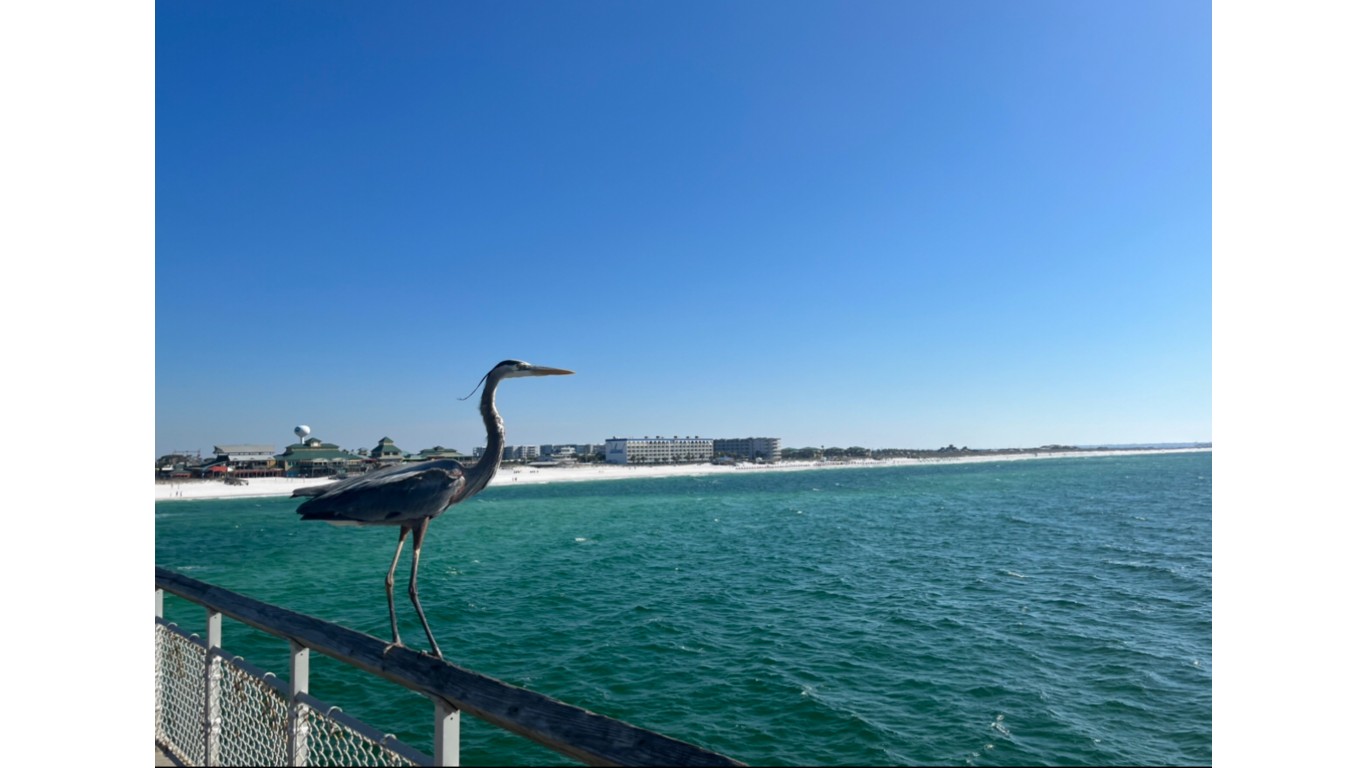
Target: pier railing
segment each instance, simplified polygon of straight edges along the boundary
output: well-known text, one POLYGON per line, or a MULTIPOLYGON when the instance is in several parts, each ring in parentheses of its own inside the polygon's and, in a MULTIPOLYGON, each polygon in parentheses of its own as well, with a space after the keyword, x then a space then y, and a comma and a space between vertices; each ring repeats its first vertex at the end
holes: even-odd
POLYGON ((718 753, 573 706, 403 647, 390 648, 378 638, 272 605, 157 567, 156 572, 156 743, 185 765, 459 765, 459 716, 465 712, 587 765, 743 765, 718 753), (308 695, 309 651, 315 651, 425 695, 434 703, 434 755, 427 755, 348 716, 308 695), (291 652, 288 682, 225 652, 220 643, 223 615, 289 642, 291 652), (163 619, 163 594, 168 592, 205 607, 207 614, 206 638, 190 635, 163 619))

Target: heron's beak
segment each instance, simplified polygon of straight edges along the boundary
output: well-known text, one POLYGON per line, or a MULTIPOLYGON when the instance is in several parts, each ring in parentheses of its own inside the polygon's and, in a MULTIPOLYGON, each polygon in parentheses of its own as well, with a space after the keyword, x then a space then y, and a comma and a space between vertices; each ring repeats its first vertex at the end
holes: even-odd
POLYGON ((526 370, 524 375, 531 376, 568 375, 576 373, 571 370, 562 369, 550 367, 534 366, 526 370))

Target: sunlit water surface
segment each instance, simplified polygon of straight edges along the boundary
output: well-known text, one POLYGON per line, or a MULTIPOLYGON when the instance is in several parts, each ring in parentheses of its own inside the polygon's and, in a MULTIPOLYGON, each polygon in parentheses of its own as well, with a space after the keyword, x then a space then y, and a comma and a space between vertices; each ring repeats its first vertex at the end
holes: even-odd
MULTIPOLYGON (((420 580, 422 601, 447 658, 464 667, 757 764, 1209 764, 1211 757, 1211 454, 1190 453, 952 465, 819 470, 492 488, 434 521, 424 547, 420 580)), ((158 502, 156 509, 156 563, 237 592, 389 639, 383 580, 397 537, 391 529, 341 528, 297 519, 295 499, 158 502)), ((424 750, 431 749, 431 704, 419 695, 314 654, 311 693, 424 750)), ((462 758, 466 764, 564 763, 554 754, 467 716, 462 723, 462 758)), ((225 648, 264 668, 287 673, 287 644, 229 620, 224 622, 225 648)), ((424 649, 424 634, 405 598, 407 558, 400 564, 400 629, 407 644, 424 649)), ((203 610, 168 596, 167 617, 192 631, 203 631, 203 610)))

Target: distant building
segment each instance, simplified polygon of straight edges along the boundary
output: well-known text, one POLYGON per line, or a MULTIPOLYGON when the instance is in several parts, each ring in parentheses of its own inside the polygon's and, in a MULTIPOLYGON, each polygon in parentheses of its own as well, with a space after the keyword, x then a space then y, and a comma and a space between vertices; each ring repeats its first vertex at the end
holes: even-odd
POLYGON ((235 445, 215 445, 212 452, 215 457, 202 468, 202 472, 215 473, 230 472, 237 477, 251 477, 274 476, 283 474, 283 470, 277 465, 273 444, 237 444, 235 445))
POLYGON ((196 450, 193 455, 187 451, 163 455, 156 460, 156 479, 183 479, 191 476, 191 470, 204 463, 196 450))
POLYGON ((713 440, 708 438, 692 437, 683 437, 664 438, 656 436, 655 438, 611 438, 605 441, 605 457, 607 462, 616 464, 667 463, 709 461, 713 455, 713 440))
POLYGON ((521 446, 505 446, 501 457, 503 461, 529 461, 539 459, 540 451, 540 447, 533 445, 523 445, 521 446))
POLYGON ((475 457, 461 453, 457 449, 447 448, 438 445, 432 448, 424 449, 418 453, 409 455, 407 460, 414 461, 424 461, 432 459, 453 459, 464 464, 472 464, 475 457))
POLYGON ((370 458, 382 465, 389 465, 398 463, 404 460, 406 453, 398 448, 391 439, 387 437, 382 437, 376 447, 370 450, 370 458))
POLYGON ((230 462, 239 463, 269 461, 274 459, 274 449, 272 444, 243 444, 241 445, 215 445, 212 451, 217 460, 225 460, 230 462))
POLYGON ((781 457, 780 438, 752 437, 745 438, 718 439, 714 441, 714 452, 716 456, 726 456, 751 461, 778 461, 781 457))
POLYGON ((284 453, 274 457, 287 475, 301 477, 324 477, 342 473, 364 472, 367 468, 367 458, 340 449, 336 444, 325 443, 314 436, 303 442, 289 445, 284 453))

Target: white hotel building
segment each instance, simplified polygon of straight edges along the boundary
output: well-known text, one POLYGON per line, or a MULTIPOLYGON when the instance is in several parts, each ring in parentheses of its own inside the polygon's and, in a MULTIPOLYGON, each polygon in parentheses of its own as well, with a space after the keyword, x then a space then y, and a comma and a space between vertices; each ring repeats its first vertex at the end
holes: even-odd
POLYGON ((709 461, 713 456, 713 440, 708 438, 690 437, 657 438, 611 438, 605 441, 605 457, 607 462, 616 464, 659 463, 709 461))
POLYGON ((748 461, 760 461, 774 462, 781 459, 781 442, 779 438, 749 437, 745 438, 719 439, 714 441, 714 453, 718 456, 725 456, 748 461))

